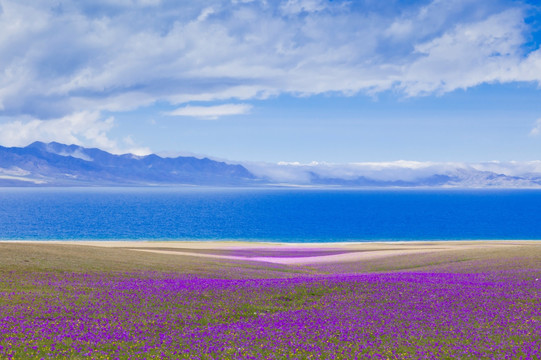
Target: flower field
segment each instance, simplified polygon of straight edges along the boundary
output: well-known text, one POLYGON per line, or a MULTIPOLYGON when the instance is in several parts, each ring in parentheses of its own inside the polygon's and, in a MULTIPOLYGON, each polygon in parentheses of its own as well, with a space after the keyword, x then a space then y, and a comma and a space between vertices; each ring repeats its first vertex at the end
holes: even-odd
POLYGON ((0 272, 0 359, 92 358, 97 359, 436 359, 541 359, 541 283, 538 269, 516 269, 473 273, 402 272, 363 274, 307 274, 278 279, 218 279, 183 274, 146 271, 134 272, 0 272))

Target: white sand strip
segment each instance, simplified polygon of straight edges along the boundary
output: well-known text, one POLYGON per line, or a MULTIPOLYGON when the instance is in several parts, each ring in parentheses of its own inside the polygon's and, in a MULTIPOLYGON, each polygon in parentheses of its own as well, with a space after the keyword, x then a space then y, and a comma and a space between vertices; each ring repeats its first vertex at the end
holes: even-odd
POLYGON ((258 261, 257 258, 252 257, 252 258, 236 256, 218 255, 212 254, 198 253, 190 252, 174 251, 160 250, 138 249, 128 249, 130 250, 144 252, 172 255, 190 256, 210 258, 223 259, 241 260, 246 261, 250 260, 254 261, 258 261))
POLYGON ((163 241, 143 240, 139 241, 127 240, 0 240, 1 243, 43 244, 60 245, 76 245, 119 248, 170 248, 231 250, 236 249, 290 249, 294 248, 309 249, 357 250, 361 251, 370 250, 382 250, 390 248, 417 249, 443 248, 450 249, 478 248, 532 245, 541 246, 541 240, 472 240, 450 241, 391 241, 347 242, 307 243, 273 242, 226 240, 211 240, 203 241, 199 240, 189 241, 163 241))
POLYGON ((399 250, 365 251, 363 252, 354 252, 339 254, 317 256, 299 257, 251 257, 233 256, 186 252, 142 249, 130 249, 130 250, 172 255, 193 256, 210 258, 249 261, 263 262, 290 265, 302 265, 328 263, 350 262, 374 259, 411 254, 427 253, 440 251, 444 251, 447 249, 399 250))
POLYGON ((303 265, 328 263, 351 262, 383 258, 394 256, 425 253, 441 251, 445 251, 445 249, 429 249, 425 250, 385 250, 379 251, 357 252, 345 253, 341 254, 306 257, 285 257, 281 258, 277 257, 265 257, 251 258, 260 261, 282 264, 289 265, 303 265))

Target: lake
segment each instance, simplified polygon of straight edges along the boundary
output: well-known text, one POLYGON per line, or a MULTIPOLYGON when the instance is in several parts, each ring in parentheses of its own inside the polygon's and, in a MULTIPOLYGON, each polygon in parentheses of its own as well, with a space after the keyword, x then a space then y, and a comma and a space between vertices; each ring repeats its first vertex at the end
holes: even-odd
POLYGON ((541 190, 393 190, 264 189, 258 188, 234 189, 188 187, 184 188, 0 188, 0 239, 53 240, 93 239, 100 240, 232 240, 300 242, 389 241, 476 239, 541 239, 541 190))

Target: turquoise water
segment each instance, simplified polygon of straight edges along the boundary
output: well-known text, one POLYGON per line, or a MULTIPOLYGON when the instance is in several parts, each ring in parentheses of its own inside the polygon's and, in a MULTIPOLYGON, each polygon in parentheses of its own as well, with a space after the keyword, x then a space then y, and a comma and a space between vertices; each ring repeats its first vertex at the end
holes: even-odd
POLYGON ((506 239, 541 239, 541 191, 535 190, 303 190, 277 189, 120 188, 2 188, 0 192, 0 239, 124 239, 128 240, 147 239, 229 239, 262 241, 309 242, 396 240, 506 239))

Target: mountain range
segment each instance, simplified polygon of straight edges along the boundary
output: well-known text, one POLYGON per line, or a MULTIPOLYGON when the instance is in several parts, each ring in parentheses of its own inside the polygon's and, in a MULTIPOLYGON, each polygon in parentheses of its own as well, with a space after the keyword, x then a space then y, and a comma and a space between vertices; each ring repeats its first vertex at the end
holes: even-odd
POLYGON ((186 157, 161 157, 154 154, 143 156, 128 154, 117 155, 95 148, 87 148, 76 145, 66 145, 55 142, 47 143, 35 142, 25 147, 0 147, 0 186, 171 186, 190 185, 213 186, 301 186, 324 187, 414 187, 499 188, 541 188, 541 161, 519 162, 490 162, 473 164, 455 163, 407 162, 407 161, 342 164, 314 163, 307 164, 289 163, 254 163, 232 164, 206 158, 186 157))
POLYGON ((204 158, 187 157, 165 158, 156 155, 138 156, 131 154, 115 155, 96 148, 86 148, 75 145, 66 145, 54 142, 49 143, 35 142, 25 147, 0 147, 0 185, 7 186, 128 186, 177 185, 185 184, 194 185, 229 186, 249 184, 255 180, 253 175, 241 165, 233 165, 204 158))

